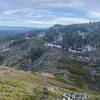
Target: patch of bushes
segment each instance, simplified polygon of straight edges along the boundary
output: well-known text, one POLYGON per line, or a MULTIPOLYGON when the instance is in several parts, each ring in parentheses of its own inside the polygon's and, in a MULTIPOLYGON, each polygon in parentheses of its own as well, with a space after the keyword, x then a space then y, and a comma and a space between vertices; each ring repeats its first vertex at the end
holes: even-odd
POLYGON ((59 62, 63 64, 62 65, 60 68, 62 67, 63 70, 63 68, 69 71, 70 73, 79 75, 84 76, 85 76, 89 74, 87 70, 86 70, 79 64, 74 61, 71 61, 73 60, 63 58, 63 59, 59 60, 59 62))
POLYGON ((84 89, 85 88, 85 84, 81 76, 75 75, 76 74, 71 74, 69 77, 69 78, 72 83, 72 85, 74 85, 80 88, 84 89))
POLYGON ((23 38, 21 38, 16 40, 9 46, 14 46, 24 43, 26 40, 23 38))

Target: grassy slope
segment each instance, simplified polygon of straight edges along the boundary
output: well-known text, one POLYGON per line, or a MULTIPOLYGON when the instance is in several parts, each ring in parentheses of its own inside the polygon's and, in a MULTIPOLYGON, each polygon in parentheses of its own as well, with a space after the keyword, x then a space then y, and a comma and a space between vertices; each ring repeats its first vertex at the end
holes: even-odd
MULTIPOLYGON (((30 72, 25 72, 9 68, 10 69, 4 68, 1 67, 0 70, 0 100, 55 100, 54 98, 58 99, 56 100, 61 100, 61 98, 60 94, 65 91, 69 91, 69 92, 73 91, 77 91, 82 92, 82 90, 78 88, 65 84, 55 79, 56 78, 45 77, 35 73, 31 74, 30 72), (46 83, 47 85, 48 83, 49 91, 44 91, 43 88, 46 83), (53 86, 53 90, 52 88, 53 86)), ((95 98, 93 97, 95 96, 92 97, 90 98, 95 98)), ((96 99, 92 99, 94 100, 96 99)))
MULTIPOLYGON (((71 84, 82 89, 82 91, 83 91, 88 94, 89 94, 88 100, 100 100, 100 92, 96 92, 98 91, 88 89, 85 85, 86 85, 82 78, 83 76, 83 78, 87 78, 88 79, 87 77, 91 76, 90 75, 88 71, 86 69, 82 68, 81 64, 77 63, 78 62, 73 61, 70 59, 63 59, 58 62, 62 63, 64 65, 65 64, 66 65, 67 64, 68 65, 67 69, 70 73, 69 78, 69 84, 71 84)), ((63 68, 61 66, 61 70, 62 69, 66 69, 66 66, 63 66, 63 68)))
MULTIPOLYGON (((32 74, 29 72, 25 72, 9 68, 10 69, 4 68, 0 68, 0 100, 19 100, 17 99, 22 100, 40 100, 40 98, 43 98, 43 100, 52 100, 56 97, 57 98, 59 98, 59 96, 61 92, 62 91, 66 91, 66 87, 67 88, 65 84, 60 82, 61 81, 58 81, 53 78, 44 77, 40 75, 35 73, 33 74, 32 74), (53 91, 50 87, 50 91, 47 91, 47 93, 43 91, 43 88, 45 84, 48 84, 48 86, 56 88, 53 91)), ((68 86, 70 90, 73 87, 68 86)))

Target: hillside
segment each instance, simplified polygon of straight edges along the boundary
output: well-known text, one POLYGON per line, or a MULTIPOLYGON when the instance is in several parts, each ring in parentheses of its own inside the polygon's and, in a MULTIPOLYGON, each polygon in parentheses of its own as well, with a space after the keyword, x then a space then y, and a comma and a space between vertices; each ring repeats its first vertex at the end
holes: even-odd
POLYGON ((59 45, 67 51, 69 51, 73 50, 77 52, 79 52, 83 54, 88 57, 89 57, 93 58, 91 60, 95 59, 95 62, 97 57, 97 59, 100 58, 100 53, 99 55, 100 50, 99 46, 100 48, 100 22, 94 22, 92 23, 79 24, 65 25, 60 25, 58 24, 51 27, 46 31, 45 40, 49 43, 55 45, 59 45))
MULTIPOLYGON (((98 73, 97 73, 93 75, 93 72, 96 71, 96 67, 94 70, 91 66, 90 67, 87 63, 75 60, 72 59, 70 55, 66 53, 63 49, 54 48, 50 49, 45 53, 38 59, 33 63, 33 70, 35 71, 47 73, 51 73, 55 75, 58 80, 62 80, 64 82, 68 84, 71 84, 77 87, 77 86, 84 89, 86 88, 90 89, 99 90, 100 88, 100 79, 99 81, 100 74, 98 73)), ((99 70, 99 66, 97 70, 98 72, 99 70)))
POLYGON ((34 60, 35 60, 42 55, 42 54, 45 50, 46 49, 44 45, 45 45, 43 40, 39 38, 35 37, 27 37, 29 36, 22 37, 24 36, 16 38, 15 38, 8 40, 5 39, 1 40, 0 45, 0 60, 1 58, 0 63, 1 65, 8 66, 16 67, 18 69, 28 70, 32 69, 30 67, 32 64, 34 60))
POLYGON ((32 35, 33 34, 29 34, 21 37, 14 38, 12 41, 12 39, 4 41, 1 41, 0 47, 0 65, 3 66, 10 67, 14 67, 14 68, 26 71, 34 71, 42 73, 50 73, 54 75, 59 80, 61 80, 68 84, 71 84, 77 87, 78 86, 80 86, 80 88, 87 88, 95 90, 99 90, 100 88, 99 82, 100 84, 99 78, 100 74, 99 73, 99 67, 93 68, 91 68, 92 64, 91 66, 85 62, 81 61, 72 60, 70 57, 71 55, 62 48, 63 49, 59 48, 49 47, 45 45, 45 42, 41 37, 32 35), (95 75, 94 73, 95 70, 95 75), (79 81, 80 79, 80 83, 79 81))
MULTIPOLYGON (((60 81, 59 81, 54 77, 50 78, 52 77, 43 76, 38 73, 33 73, 21 71, 10 68, 0 67, 0 100, 19 100, 17 99, 22 100, 61 100, 63 99, 62 94, 63 93, 72 93, 72 95, 74 91, 74 95, 76 94, 82 97, 83 96, 81 95, 88 97, 87 99, 90 100, 99 100, 99 97, 100 96, 95 93, 96 94, 90 94, 89 91, 84 92, 80 89, 64 83, 60 81), (94 98, 98 98, 98 99, 92 99, 94 98), (82 94, 83 95, 79 94, 82 93, 82 94)), ((83 98, 82 100, 84 100, 83 98)))

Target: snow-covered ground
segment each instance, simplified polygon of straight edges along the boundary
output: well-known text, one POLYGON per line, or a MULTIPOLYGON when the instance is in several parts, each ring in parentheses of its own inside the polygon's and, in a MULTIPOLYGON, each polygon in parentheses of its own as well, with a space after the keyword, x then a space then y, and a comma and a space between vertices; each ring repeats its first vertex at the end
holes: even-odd
POLYGON ((84 46, 83 48, 79 48, 82 49, 80 51, 71 49, 70 47, 68 50, 69 52, 76 53, 82 53, 87 51, 90 52, 95 51, 97 49, 95 47, 88 45, 84 46))
POLYGON ((70 48, 67 50, 72 53, 80 53, 80 51, 74 50, 73 50, 70 48))
POLYGON ((85 32, 82 32, 78 31, 78 34, 82 36, 82 38, 86 38, 84 37, 89 33, 85 32))
POLYGON ((62 48, 62 46, 60 45, 49 43, 48 44, 46 41, 45 46, 51 47, 62 48))
POLYGON ((87 51, 92 52, 90 51, 95 51, 97 49, 95 47, 88 45, 85 46, 85 48, 84 46, 82 51, 84 52, 87 51))

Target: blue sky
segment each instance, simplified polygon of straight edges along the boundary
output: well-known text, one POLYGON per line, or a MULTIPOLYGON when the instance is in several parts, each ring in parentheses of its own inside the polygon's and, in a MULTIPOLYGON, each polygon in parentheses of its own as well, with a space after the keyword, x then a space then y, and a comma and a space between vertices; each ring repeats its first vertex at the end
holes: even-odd
POLYGON ((91 21, 99 21, 100 19, 100 0, 0 0, 0 26, 20 26, 37 27, 49 27, 55 24, 63 24, 65 25, 77 23, 85 23, 91 21))

